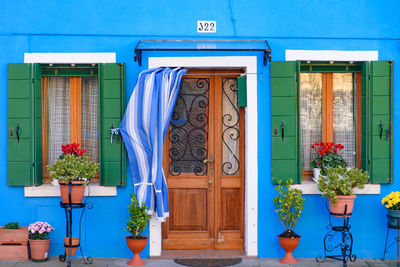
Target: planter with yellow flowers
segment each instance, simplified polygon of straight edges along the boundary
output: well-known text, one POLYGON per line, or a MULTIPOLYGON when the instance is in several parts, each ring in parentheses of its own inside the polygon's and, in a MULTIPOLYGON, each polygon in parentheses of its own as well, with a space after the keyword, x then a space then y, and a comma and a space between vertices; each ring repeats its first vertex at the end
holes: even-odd
POLYGON ((396 191, 398 192, 392 192, 388 195, 386 196, 382 199, 382 203, 387 209, 389 217, 389 227, 392 228, 400 229, 400 192, 396 191))

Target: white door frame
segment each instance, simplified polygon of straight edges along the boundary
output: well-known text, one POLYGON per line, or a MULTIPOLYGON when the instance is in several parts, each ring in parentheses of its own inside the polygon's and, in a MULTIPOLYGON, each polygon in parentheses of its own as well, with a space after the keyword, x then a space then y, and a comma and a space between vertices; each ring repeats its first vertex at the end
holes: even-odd
MULTIPOLYGON (((252 256, 257 256, 258 244, 257 236, 258 222, 257 220, 258 206, 258 134, 257 94, 257 60, 257 56, 229 56, 225 57, 148 57, 148 67, 150 68, 166 66, 171 67, 202 68, 243 68, 247 72, 253 74, 247 76, 247 106, 245 116, 245 129, 246 133, 245 140, 245 234, 245 250, 247 255, 252 256)), ((150 256, 161 256, 162 242, 161 223, 156 218, 152 217, 150 223, 150 256)))

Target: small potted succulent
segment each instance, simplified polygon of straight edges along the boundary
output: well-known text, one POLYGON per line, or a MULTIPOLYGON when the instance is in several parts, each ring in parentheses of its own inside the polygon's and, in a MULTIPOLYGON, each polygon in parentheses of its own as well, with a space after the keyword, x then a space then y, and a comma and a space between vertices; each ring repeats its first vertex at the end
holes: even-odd
POLYGON ((326 170, 327 174, 326 176, 320 176, 318 183, 318 188, 322 195, 329 198, 329 205, 330 211, 333 216, 340 217, 349 217, 352 213, 355 196, 354 191, 355 188, 363 189, 368 182, 369 178, 368 172, 357 169, 337 167, 335 168, 330 168, 326 170))
POLYGON ((46 222, 36 222, 29 225, 28 229, 29 233, 29 242, 32 262, 33 261, 39 262, 48 260, 49 252, 49 248, 51 240, 50 238, 46 238, 51 231, 54 231, 54 229, 51 225, 46 222))
POLYGON ((382 204, 386 207, 389 217, 389 227, 398 229, 399 227, 400 229, 400 192, 396 191, 397 192, 392 192, 386 196, 382 199, 382 204))
POLYGON ((88 156, 84 156, 85 150, 83 149, 79 149, 79 144, 75 143, 61 146, 63 154, 62 153, 52 166, 47 166, 50 176, 54 179, 59 181, 61 197, 63 203, 69 203, 69 188, 71 185, 71 203, 82 203, 82 202, 87 181, 94 177, 99 170, 99 164, 88 160, 88 156))
POLYGON ((280 260, 280 263, 287 264, 296 264, 299 262, 292 256, 292 251, 297 247, 299 242, 300 236, 294 232, 296 224, 298 220, 304 205, 304 198, 302 198, 302 191, 299 189, 289 188, 293 180, 289 180, 283 185, 281 180, 276 188, 276 190, 280 193, 274 198, 273 202, 276 208, 275 212, 278 214, 280 222, 281 222, 285 230, 282 234, 278 235, 279 242, 282 247, 286 252, 286 254, 283 259, 280 260))
POLYGON ((320 175, 325 176, 328 168, 343 167, 347 167, 346 161, 344 159, 341 153, 344 148, 344 146, 340 144, 336 144, 333 142, 317 142, 310 146, 314 150, 315 158, 311 163, 311 167, 313 170, 313 181, 317 183, 320 175))
POLYGON ((127 224, 126 230, 132 235, 126 237, 127 244, 129 248, 134 254, 133 258, 126 264, 131 265, 145 265, 145 263, 140 257, 140 252, 147 246, 148 237, 142 235, 142 234, 149 222, 151 216, 147 212, 147 208, 145 204, 140 205, 135 195, 131 194, 131 202, 128 207, 130 215, 130 218, 127 224))

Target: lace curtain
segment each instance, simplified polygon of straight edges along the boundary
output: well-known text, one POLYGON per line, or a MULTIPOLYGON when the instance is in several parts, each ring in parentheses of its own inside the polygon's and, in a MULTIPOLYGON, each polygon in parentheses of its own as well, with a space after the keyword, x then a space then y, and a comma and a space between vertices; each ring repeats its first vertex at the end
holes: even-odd
POLYGON ((82 77, 81 88, 81 144, 82 148, 86 149, 85 155, 89 157, 89 159, 98 163, 99 161, 99 127, 98 123, 99 119, 98 104, 98 81, 97 77, 82 77))
MULTIPOLYGON (((355 112, 356 108, 354 95, 355 91, 354 78, 352 73, 333 73, 333 142, 344 145, 343 156, 349 166, 356 167, 356 139, 355 112)), ((302 168, 304 170, 310 170, 311 161, 315 158, 314 152, 310 147, 313 143, 322 141, 322 82, 323 77, 322 73, 300 73, 300 111, 302 168)))
POLYGON ((316 157, 310 147, 314 142, 321 142, 322 138, 322 73, 300 73, 300 114, 301 136, 301 149, 302 157, 301 164, 303 170, 310 170, 311 161, 316 157))
POLYGON ((48 77, 47 88, 47 164, 52 165, 62 152, 60 146, 69 143, 70 137, 70 86, 69 77, 48 77))
MULTIPOLYGON (((47 164, 51 166, 61 153, 61 146, 71 142, 70 139, 70 84, 69 77, 48 77, 47 84, 47 164)), ((87 151, 86 154, 91 161, 99 162, 99 127, 98 123, 99 119, 98 88, 98 81, 97 77, 81 77, 81 147, 87 151)))
POLYGON ((341 143, 344 147, 343 152, 343 156, 349 167, 356 167, 356 160, 355 123, 354 117, 356 113, 355 111, 354 96, 353 84, 354 80, 352 73, 333 73, 333 138, 335 143, 341 143))

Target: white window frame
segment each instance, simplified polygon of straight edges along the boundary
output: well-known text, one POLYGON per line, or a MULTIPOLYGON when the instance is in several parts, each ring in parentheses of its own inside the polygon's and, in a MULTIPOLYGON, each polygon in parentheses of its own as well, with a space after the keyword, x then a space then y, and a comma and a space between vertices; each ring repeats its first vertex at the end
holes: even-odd
MULTIPOLYGON (((116 63, 116 53, 24 53, 24 63, 56 64, 86 64, 109 63, 116 63)), ((24 193, 25 197, 60 197, 60 192, 59 187, 51 184, 41 184, 43 185, 36 186, 24 187, 24 193)), ((117 191, 116 187, 109 187, 101 186, 98 184, 90 184, 90 196, 117 196, 117 191)), ((85 195, 86 197, 89 193, 87 186, 85 189, 85 195)))
MULTIPOLYGON (((340 61, 354 62, 365 61, 378 61, 378 51, 356 51, 334 50, 286 50, 285 53, 286 61, 294 61, 298 60, 305 61, 327 61, 331 62, 340 61)), ((316 183, 312 181, 305 181, 300 184, 291 186, 294 188, 302 189, 303 194, 321 194, 321 192, 319 191, 316 183)), ((355 194, 380 194, 380 184, 367 184, 364 189, 360 190, 355 190, 355 194)))
MULTIPOLYGON (((246 133, 245 138, 245 224, 245 251, 248 256, 257 256, 258 251, 258 222, 257 218, 258 214, 258 135, 257 87, 257 75, 247 75, 247 106, 245 116, 245 129, 246 133)), ((172 67, 201 68, 243 68, 249 73, 257 73, 257 56, 230 56, 226 57, 148 57, 148 68, 165 66, 172 67)), ((156 218, 152 217, 150 224, 150 256, 160 256, 162 248, 162 231, 161 223, 156 218)))

